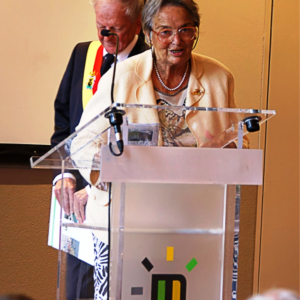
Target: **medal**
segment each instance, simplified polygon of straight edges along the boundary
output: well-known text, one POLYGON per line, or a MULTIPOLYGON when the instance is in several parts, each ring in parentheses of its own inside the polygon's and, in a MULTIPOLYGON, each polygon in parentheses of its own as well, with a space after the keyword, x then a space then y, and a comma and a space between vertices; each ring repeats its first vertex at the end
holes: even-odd
POLYGON ((87 82, 86 89, 90 89, 92 90, 96 80, 96 72, 94 71, 89 73, 90 77, 89 75, 87 82))

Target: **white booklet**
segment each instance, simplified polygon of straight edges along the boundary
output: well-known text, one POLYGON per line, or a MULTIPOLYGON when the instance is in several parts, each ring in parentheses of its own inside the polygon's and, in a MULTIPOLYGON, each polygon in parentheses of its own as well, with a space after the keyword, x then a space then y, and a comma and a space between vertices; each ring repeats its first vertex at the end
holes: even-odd
MULTIPOLYGON (((94 265, 94 247, 92 235, 92 230, 75 227, 62 226, 61 239, 61 249, 65 252, 69 253, 75 256, 79 259, 91 265, 94 265)), ((53 187, 52 191, 51 204, 49 226, 48 245, 57 249, 59 249, 59 241, 60 219, 61 207, 55 196, 53 187)), ((64 210, 62 210, 62 223, 65 224, 65 223, 74 224, 76 221, 75 217, 72 219, 65 214, 64 210)))

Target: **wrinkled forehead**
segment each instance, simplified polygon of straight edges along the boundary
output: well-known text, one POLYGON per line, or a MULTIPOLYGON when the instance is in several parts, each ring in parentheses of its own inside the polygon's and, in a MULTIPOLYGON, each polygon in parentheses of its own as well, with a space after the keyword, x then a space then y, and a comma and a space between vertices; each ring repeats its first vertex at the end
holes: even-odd
POLYGON ((123 10, 125 14, 126 12, 126 8, 120 1, 114 0, 98 0, 94 5, 94 9, 96 13, 99 12, 104 9, 110 9, 115 10, 113 9, 123 10))
POLYGON ((96 5, 95 9, 96 17, 96 21, 97 25, 114 26, 124 26, 130 23, 131 24, 132 23, 130 18, 126 13, 126 8, 123 7, 119 2, 111 1, 104 1, 96 5))
POLYGON ((172 5, 169 4, 162 6, 152 19, 152 27, 167 25, 172 25, 176 24, 180 26, 180 27, 184 26, 194 26, 194 22, 192 17, 188 11, 187 12, 186 8, 180 5, 172 5))

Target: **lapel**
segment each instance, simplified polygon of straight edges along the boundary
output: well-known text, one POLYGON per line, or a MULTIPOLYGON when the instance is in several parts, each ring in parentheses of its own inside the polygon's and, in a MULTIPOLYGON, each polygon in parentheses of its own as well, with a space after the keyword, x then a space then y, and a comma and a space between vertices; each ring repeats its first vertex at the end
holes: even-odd
MULTIPOLYGON (((143 53, 139 58, 135 66, 135 73, 137 85, 135 87, 135 103, 145 105, 156 105, 156 100, 152 80, 151 76, 152 72, 153 63, 152 58, 152 52, 149 50, 143 53)), ((137 111, 136 120, 140 119, 141 120, 146 120, 147 123, 160 123, 159 119, 158 114, 156 109, 142 108, 137 111)), ((158 145, 162 145, 162 140, 161 133, 159 133, 158 145)))
MULTIPOLYGON (((187 106, 195 106, 195 104, 201 100, 205 92, 205 90, 203 86, 202 86, 200 82, 200 78, 203 74, 203 65, 202 63, 198 63, 197 65, 195 57, 192 52, 191 61, 191 69, 189 81, 188 86, 187 98, 186 103, 187 106)), ((188 111, 187 114, 189 113, 188 111)))
POLYGON ((151 74, 152 74, 153 62, 152 56, 152 52, 149 50, 142 54, 135 67, 135 74, 139 80, 138 83, 135 94, 137 103, 140 104, 156 105, 156 103, 153 85, 151 74))
POLYGON ((128 56, 128 58, 139 54, 149 49, 149 46, 139 37, 135 45, 131 51, 128 56))
MULTIPOLYGON (((203 74, 204 70, 202 62, 199 63, 195 56, 192 53, 191 62, 191 70, 188 87, 186 106, 199 106, 200 101, 204 95, 205 91, 204 87, 201 85, 200 80, 203 74)), ((200 117, 198 113, 192 113, 192 111, 186 111, 186 121, 189 127, 197 141, 197 148, 201 143, 198 137, 199 135, 195 133, 195 129, 199 127, 194 125, 198 123, 200 117)))

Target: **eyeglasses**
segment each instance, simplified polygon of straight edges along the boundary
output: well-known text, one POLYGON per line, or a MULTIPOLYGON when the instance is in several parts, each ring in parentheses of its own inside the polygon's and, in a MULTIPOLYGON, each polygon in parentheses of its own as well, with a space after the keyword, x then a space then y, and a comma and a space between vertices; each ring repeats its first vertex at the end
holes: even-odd
POLYGON ((171 43, 174 39, 175 35, 178 34, 178 35, 182 41, 186 41, 184 42, 190 41, 197 37, 198 31, 196 28, 197 27, 184 27, 177 30, 165 29, 163 29, 157 32, 152 29, 152 30, 157 36, 160 42, 165 43, 171 43))

